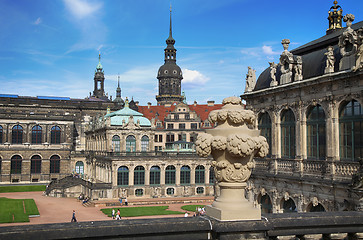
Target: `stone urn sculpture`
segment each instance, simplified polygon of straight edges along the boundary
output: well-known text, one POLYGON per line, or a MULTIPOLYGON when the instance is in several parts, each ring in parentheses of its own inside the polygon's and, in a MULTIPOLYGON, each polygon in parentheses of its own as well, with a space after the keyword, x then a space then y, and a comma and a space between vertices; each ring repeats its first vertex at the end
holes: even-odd
POLYGON ((264 157, 268 152, 269 147, 266 140, 254 126, 255 120, 255 116, 253 112, 249 110, 244 110, 241 100, 237 97, 228 97, 223 100, 223 107, 219 110, 212 111, 209 115, 209 121, 217 125, 214 129, 206 130, 206 133, 199 134, 196 143, 196 150, 199 156, 206 157, 211 154, 213 158, 212 164, 214 171, 220 190, 220 194, 211 206, 206 206, 206 215, 222 221, 239 220, 261 220, 261 210, 258 208, 254 208, 252 203, 248 202, 245 195, 246 182, 249 178, 254 165, 253 156, 264 157))

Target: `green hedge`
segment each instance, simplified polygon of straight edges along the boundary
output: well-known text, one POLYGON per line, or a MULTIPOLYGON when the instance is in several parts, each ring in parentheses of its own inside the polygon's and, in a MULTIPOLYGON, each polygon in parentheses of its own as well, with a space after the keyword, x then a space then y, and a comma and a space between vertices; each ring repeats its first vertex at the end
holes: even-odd
POLYGON ((44 191, 46 190, 46 186, 44 185, 26 185, 22 186, 0 186, 0 193, 11 192, 23 192, 40 191, 44 191))

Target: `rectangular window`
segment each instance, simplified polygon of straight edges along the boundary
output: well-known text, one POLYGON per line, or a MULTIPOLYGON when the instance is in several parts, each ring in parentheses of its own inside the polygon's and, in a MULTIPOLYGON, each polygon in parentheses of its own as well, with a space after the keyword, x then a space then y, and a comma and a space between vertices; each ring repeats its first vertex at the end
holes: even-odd
POLYGON ((174 134, 168 134, 166 137, 166 142, 174 142, 175 141, 174 136, 174 134))
POLYGON ((173 129, 173 124, 168 124, 167 127, 167 129, 173 129))
POLYGON ((179 129, 185 129, 185 123, 180 123, 179 125, 179 129))
POLYGON ((197 123, 191 123, 191 129, 197 129, 197 123))
POLYGON ((163 142, 163 135, 159 135, 159 142, 163 142))
POLYGON ((190 119, 190 115, 189 114, 185 114, 185 119, 188 120, 190 119))
POLYGON ((179 120, 179 115, 177 114, 175 114, 174 117, 175 120, 179 120))
POLYGON ((155 135, 154 140, 154 142, 158 142, 158 135, 155 135))

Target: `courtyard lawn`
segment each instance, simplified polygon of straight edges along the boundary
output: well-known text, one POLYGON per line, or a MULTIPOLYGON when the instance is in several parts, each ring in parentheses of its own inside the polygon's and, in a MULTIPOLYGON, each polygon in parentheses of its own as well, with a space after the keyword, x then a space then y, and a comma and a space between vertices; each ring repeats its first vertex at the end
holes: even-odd
MULTIPOLYGON (((120 209, 121 217, 130 217, 143 216, 164 215, 184 214, 183 212, 175 211, 171 211, 167 210, 169 206, 151 206, 149 207, 127 207, 121 208, 123 207, 118 208, 114 208, 116 213, 118 209, 120 209)), ((107 208, 105 209, 101 209, 101 211, 105 214, 110 217, 112 216, 112 208, 107 208)))
POLYGON ((33 199, 16 199, 0 198, 0 223, 24 222, 29 222, 29 215, 39 215, 39 212, 35 203, 33 199))
POLYGON ((0 186, 0 193, 11 192, 23 192, 40 191, 44 191, 46 190, 46 186, 44 185, 26 185, 22 186, 0 186))
POLYGON ((206 205, 185 205, 180 208, 186 211, 196 212, 197 208, 200 207, 198 208, 202 208, 206 205))

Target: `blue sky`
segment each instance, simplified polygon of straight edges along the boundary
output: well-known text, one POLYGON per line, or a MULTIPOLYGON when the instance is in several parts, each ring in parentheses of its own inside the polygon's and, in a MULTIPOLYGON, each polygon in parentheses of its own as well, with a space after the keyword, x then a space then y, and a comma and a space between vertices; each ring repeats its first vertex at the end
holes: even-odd
MULTIPOLYGON (((257 77, 268 65, 269 60, 277 62, 282 51, 281 40, 288 37, 291 41, 290 50, 324 35, 328 25, 327 12, 333 4, 333 0, 276 1, 258 0, 103 0, 0 0, 0 94, 15 94, 23 96, 59 96, 75 98, 86 98, 93 89, 93 78, 95 69, 98 63, 98 53, 101 52, 101 61, 106 76, 105 85, 106 92, 114 97, 119 74, 123 98, 132 97, 143 105, 148 103, 156 104, 155 95, 159 92, 156 77, 158 68, 164 63, 164 49, 169 30, 169 8, 172 3, 173 35, 177 52, 177 64, 182 68, 184 76, 182 87, 190 104, 195 100, 199 103, 205 103, 209 100, 214 100, 220 104, 224 97, 241 95, 244 90, 247 67, 250 66, 256 70, 257 77)), ((363 19, 363 0, 346 0, 337 2, 343 9, 343 14, 351 13, 356 16, 355 23, 363 19)))

